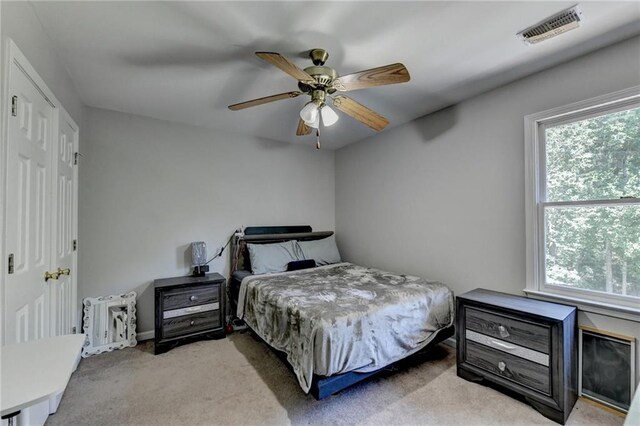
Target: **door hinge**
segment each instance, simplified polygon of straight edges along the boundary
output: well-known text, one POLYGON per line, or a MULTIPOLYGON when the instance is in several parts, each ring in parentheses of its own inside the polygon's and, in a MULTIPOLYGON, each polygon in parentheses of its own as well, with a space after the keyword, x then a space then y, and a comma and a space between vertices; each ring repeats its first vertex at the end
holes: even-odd
POLYGON ((79 152, 75 152, 74 155, 74 165, 77 165, 78 163, 79 152))
POLYGON ((76 326, 73 326, 72 329, 72 333, 75 334, 76 334, 77 330, 76 326))
POLYGON ((14 272, 14 255, 12 252, 8 257, 8 274, 13 274, 14 272))
POLYGON ((73 248, 73 251, 76 251, 77 249, 77 240, 74 239, 72 244, 73 248))
POLYGON ((14 96, 12 96, 11 104, 11 108, 12 116, 17 116, 18 102, 18 98, 15 94, 14 96))

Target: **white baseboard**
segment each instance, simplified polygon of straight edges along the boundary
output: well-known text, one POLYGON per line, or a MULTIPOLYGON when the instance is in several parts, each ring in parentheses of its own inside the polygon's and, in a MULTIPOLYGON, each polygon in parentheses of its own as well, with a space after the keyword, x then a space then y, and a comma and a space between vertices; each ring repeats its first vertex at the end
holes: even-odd
POLYGON ((142 332, 136 334, 136 338, 138 342, 142 341, 154 339, 155 335, 155 331, 154 330, 151 330, 142 332))

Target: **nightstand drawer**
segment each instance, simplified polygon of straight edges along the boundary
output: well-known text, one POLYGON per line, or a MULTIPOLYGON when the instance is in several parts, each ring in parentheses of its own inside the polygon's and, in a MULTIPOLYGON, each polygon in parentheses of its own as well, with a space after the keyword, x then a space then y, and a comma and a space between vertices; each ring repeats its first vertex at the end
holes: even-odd
POLYGON ((166 319, 163 322, 162 333, 164 338, 168 338, 185 335, 207 329, 212 329, 220 326, 220 315, 219 311, 210 311, 202 313, 166 319))
POLYGON ((549 347, 550 331, 548 327, 538 325, 503 315, 490 313, 483 310, 465 307, 466 328, 504 341, 513 343, 542 353, 549 354, 549 347))
POLYGON ((220 306, 219 302, 206 304, 171 310, 163 312, 163 319, 168 319, 188 315, 199 313, 202 313, 215 310, 219 310, 220 306))
POLYGON ((219 298, 219 285, 206 285, 208 286, 203 286, 177 289, 165 292, 163 295, 163 310, 166 311, 184 308, 192 306, 209 304, 218 302, 219 298))
POLYGON ((467 340, 466 345, 466 362, 479 368, 517 383, 534 389, 547 395, 551 395, 549 369, 543 365, 521 358, 503 352, 472 341, 467 340))
POLYGON ((466 330, 465 336, 467 340, 470 340, 475 342, 509 354, 521 358, 540 364, 547 367, 549 366, 549 355, 507 342, 470 330, 466 330))

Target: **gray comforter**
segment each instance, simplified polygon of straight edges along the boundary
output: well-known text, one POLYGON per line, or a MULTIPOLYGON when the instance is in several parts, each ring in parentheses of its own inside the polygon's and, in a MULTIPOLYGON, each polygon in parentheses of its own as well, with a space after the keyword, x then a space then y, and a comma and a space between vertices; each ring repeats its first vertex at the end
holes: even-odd
POLYGON ((376 370, 418 351, 429 343, 440 329, 450 326, 454 322, 453 293, 445 285, 413 276, 399 275, 346 263, 342 263, 299 271, 246 277, 242 282, 239 295, 238 314, 255 332, 271 346, 286 353, 303 390, 309 392, 313 375, 327 376, 352 371, 364 372, 376 370))

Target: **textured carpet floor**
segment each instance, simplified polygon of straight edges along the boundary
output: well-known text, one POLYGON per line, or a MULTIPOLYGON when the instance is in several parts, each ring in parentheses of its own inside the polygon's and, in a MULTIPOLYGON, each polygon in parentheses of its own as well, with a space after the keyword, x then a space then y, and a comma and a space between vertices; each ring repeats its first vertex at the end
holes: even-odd
MULTIPOLYGON (((525 404, 484 386, 465 381, 455 376, 455 350, 440 344, 429 353, 405 363, 393 372, 383 374, 322 401, 317 401, 301 391, 292 372, 268 348, 249 333, 236 334, 224 340, 198 342, 180 347, 160 356, 153 356, 153 342, 144 342, 136 347, 96 356, 83 360, 71 379, 57 413, 49 417, 47 425, 161 425, 330 424, 344 424, 387 425, 391 424, 474 425, 555 424, 525 404)), ((578 400, 568 423, 574 425, 621 425, 623 419, 578 400)))

